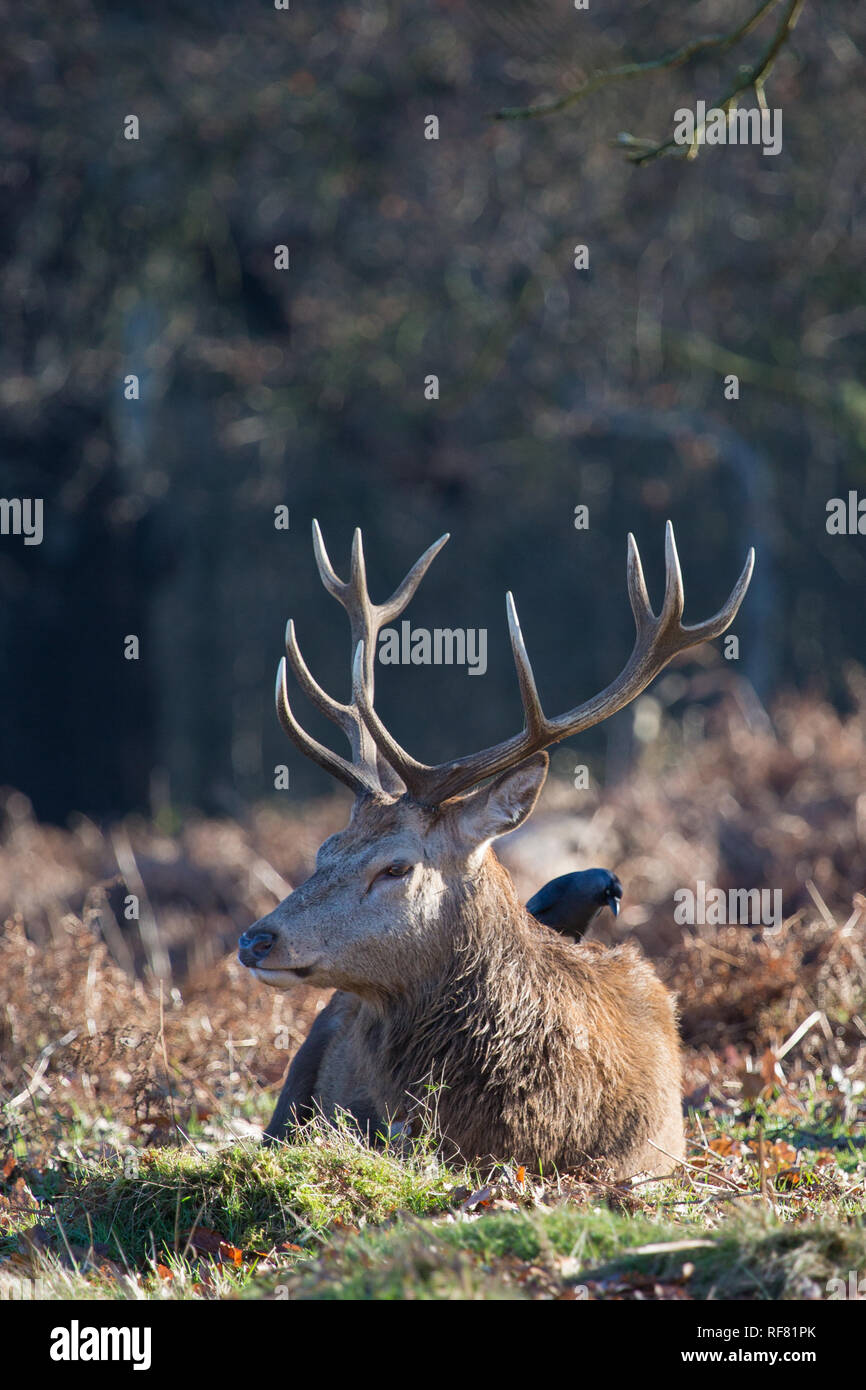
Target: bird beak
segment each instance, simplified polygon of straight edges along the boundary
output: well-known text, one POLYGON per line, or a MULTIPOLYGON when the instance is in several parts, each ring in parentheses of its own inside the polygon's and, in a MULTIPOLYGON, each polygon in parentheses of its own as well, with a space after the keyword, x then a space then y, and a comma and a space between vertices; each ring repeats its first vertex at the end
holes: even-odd
POLYGON ((614 917, 618 916, 620 908, 620 899, 613 897, 609 901, 609 905, 614 917))

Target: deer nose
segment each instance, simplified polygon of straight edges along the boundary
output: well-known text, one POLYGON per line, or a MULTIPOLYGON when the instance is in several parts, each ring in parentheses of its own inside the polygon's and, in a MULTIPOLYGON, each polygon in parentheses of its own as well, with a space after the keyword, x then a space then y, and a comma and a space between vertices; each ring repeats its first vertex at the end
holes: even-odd
POLYGON ((266 956, 271 949, 276 939, 276 934, 268 930, 258 930, 250 929, 241 936, 239 940, 238 959, 246 966, 255 966, 266 956))

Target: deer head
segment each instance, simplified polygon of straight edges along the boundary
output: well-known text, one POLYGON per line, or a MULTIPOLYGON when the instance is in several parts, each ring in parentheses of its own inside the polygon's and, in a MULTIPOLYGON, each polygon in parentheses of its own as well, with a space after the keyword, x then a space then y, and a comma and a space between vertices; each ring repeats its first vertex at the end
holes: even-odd
POLYGON ((606 689, 566 713, 550 719, 543 712, 511 593, 507 595, 507 619, 524 714, 524 730, 481 752, 436 767, 413 759, 386 730, 374 709, 374 667, 377 633, 404 610, 448 535, 443 536, 425 552, 387 602, 373 605, 367 592, 361 532, 355 531, 349 581, 340 581, 331 565, 316 521, 312 540, 322 583, 348 613, 354 653, 351 702, 343 704, 322 691, 303 661, 291 620, 276 685, 277 713, 284 729, 304 754, 351 788, 356 798, 348 827, 322 844, 313 876, 240 938, 239 958, 262 982, 284 989, 302 978, 320 987, 334 986, 374 1000, 405 992, 413 981, 431 980, 453 954, 457 924, 522 912, 509 879, 490 852, 491 841, 520 825, 531 813, 545 780, 548 762, 545 749, 606 719, 638 696, 678 652, 721 635, 733 620, 749 584, 754 561, 753 550, 727 602, 715 616, 695 626, 683 626, 683 587, 672 527, 666 523, 666 592, 658 617, 650 605, 634 536, 628 536, 627 585, 636 628, 634 648, 622 671, 606 689), (346 733, 353 752, 349 762, 304 732, 291 710, 287 685, 287 666, 311 701, 346 733))

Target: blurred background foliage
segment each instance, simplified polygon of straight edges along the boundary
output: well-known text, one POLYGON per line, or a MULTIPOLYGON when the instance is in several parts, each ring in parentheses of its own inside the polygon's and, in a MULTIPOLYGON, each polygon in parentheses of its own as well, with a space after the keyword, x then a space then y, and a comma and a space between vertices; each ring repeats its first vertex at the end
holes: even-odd
MULTIPOLYGON (((748 14, 748 3, 607 1, 586 11, 525 0, 295 0, 289 13, 229 0, 29 2, 2 12, 0 495, 45 498, 43 545, 0 536, 0 782, 22 789, 45 819, 183 805, 226 814, 273 793, 274 764, 289 764, 293 795, 323 791, 327 782, 279 733, 271 688, 288 615, 314 673, 339 696, 349 685, 344 616, 318 586, 309 523, 318 515, 337 571, 346 572, 352 527, 364 528, 372 596, 382 598, 436 535, 453 534, 408 614, 414 625, 489 629, 489 669, 482 679, 452 667, 380 668, 378 704, 387 722, 416 755, 440 761, 514 731, 520 713, 504 622, 504 590, 513 589, 548 712, 561 711, 609 682, 631 648, 624 537, 636 531, 653 596, 659 597, 665 517, 677 527, 690 622, 716 611, 754 543, 759 567, 740 619, 736 676, 752 710, 792 684, 845 704, 850 663, 864 661, 864 538, 827 535, 826 500, 866 486, 864 146, 866 10, 854 0, 808 4, 766 90, 785 116, 782 154, 728 147, 633 168, 613 146, 618 131, 664 136, 676 108, 718 93, 739 53, 608 90, 550 120, 503 123, 490 112, 567 91, 593 68, 655 55, 748 14), (724 400, 723 375, 740 372, 740 400, 724 400), (124 661, 123 638, 140 636, 141 660, 124 661), (126 374, 140 375, 141 400, 124 400, 126 374), (574 246, 589 246, 590 269, 573 269, 574 246), (122 138, 126 115, 139 116, 140 140, 122 138), (275 245, 290 247, 290 270, 274 269, 275 245), (574 530, 574 507, 590 507, 589 530, 574 530), (424 378, 439 376, 440 400, 425 400, 424 378), (424 140, 426 115, 439 117, 439 141, 424 140), (290 530, 274 529, 277 505, 290 507, 290 530)), ((557 764, 587 761, 607 780, 629 767, 636 714, 626 710, 557 764)), ((716 660, 721 685, 735 666, 716 660)))

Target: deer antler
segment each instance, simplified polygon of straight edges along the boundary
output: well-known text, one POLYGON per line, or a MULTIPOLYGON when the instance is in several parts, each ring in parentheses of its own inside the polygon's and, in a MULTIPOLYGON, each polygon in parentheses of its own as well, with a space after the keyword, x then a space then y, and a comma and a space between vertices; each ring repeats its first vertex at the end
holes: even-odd
POLYGON ((638 550, 632 533, 628 535, 627 586, 637 632, 632 653, 618 677, 603 691, 568 712, 550 720, 544 715, 511 593, 506 598, 509 632, 524 714, 524 731, 501 743, 463 759, 433 767, 417 762, 394 740, 375 713, 366 675, 371 657, 368 640, 362 638, 357 644, 353 672, 354 702, 384 759, 402 780, 411 796, 422 804, 438 804, 523 761, 532 754, 603 721, 637 697, 677 653, 724 633, 736 614, 749 584, 754 564, 754 549, 750 549, 742 572, 725 605, 711 618, 693 627, 681 624, 684 602, 682 579, 671 522, 667 522, 665 543, 666 583, 661 613, 656 617, 650 605, 638 550))
POLYGON ((424 552, 386 603, 374 605, 368 593, 361 531, 354 531, 349 581, 339 580, 328 556, 317 520, 313 522, 313 544, 319 574, 324 587, 343 607, 349 616, 353 649, 364 652, 359 670, 355 673, 353 701, 345 705, 327 694, 313 678, 298 647, 293 620, 289 620, 286 631, 286 657, 279 664, 276 686, 276 707, 282 727, 301 751, 359 795, 367 793, 379 796, 403 792, 395 770, 380 756, 376 743, 362 718, 358 702, 358 689, 371 708, 373 703, 375 643, 380 629, 404 612, 431 563, 449 538, 447 532, 424 552), (351 763, 317 741, 302 728, 292 712, 287 691, 287 662, 309 699, 348 736, 352 751, 351 763))

